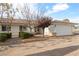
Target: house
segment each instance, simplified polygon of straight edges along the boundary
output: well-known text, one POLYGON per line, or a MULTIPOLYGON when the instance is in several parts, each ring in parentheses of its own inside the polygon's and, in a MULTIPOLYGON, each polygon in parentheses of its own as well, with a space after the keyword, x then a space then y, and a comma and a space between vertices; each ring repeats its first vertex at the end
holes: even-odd
POLYGON ((79 34, 79 24, 75 25, 75 27, 73 29, 74 34, 79 34))
MULTIPOLYGON (((6 33, 7 32, 12 33, 12 37, 18 37, 19 36, 19 32, 22 32, 20 31, 25 32, 34 33, 32 34, 39 32, 38 30, 39 29, 34 26, 38 23, 37 22, 33 20, 29 20, 19 19, 15 19, 11 20, 10 18, 10 20, 3 18, 5 19, 0 19, 0 33, 6 33), (30 29, 29 27, 30 25, 30 29)), ((40 32, 41 32, 41 31, 40 30, 40 32)))
MULTIPOLYGON (((12 33, 12 37, 18 37, 19 36, 19 32, 27 32, 35 34, 35 33, 42 34, 43 33, 43 29, 38 27, 37 28, 38 22, 35 20, 29 20, 19 19, 15 19, 11 20, 10 18, 10 20, 6 19, 0 19, 0 33, 4 33, 8 32, 12 33), (29 26, 30 26, 30 27, 29 28, 29 26)), ((73 30, 72 29, 75 24, 75 23, 68 22, 60 21, 52 21, 51 25, 50 25, 44 29, 44 35, 49 36, 58 36, 69 35, 73 35, 73 30)))
POLYGON ((49 36, 60 36, 69 35, 73 35, 74 34, 72 28, 73 30, 73 26, 77 23, 65 22, 67 21, 52 21, 51 25, 47 27, 46 27, 44 31, 45 31, 44 34, 44 35, 49 36))

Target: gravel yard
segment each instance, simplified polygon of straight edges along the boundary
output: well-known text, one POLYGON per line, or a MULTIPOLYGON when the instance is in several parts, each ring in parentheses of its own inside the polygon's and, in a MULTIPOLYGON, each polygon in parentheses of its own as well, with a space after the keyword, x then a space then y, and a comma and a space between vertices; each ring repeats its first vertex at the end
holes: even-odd
MULTIPOLYGON (((41 37, 37 36, 39 37, 34 37, 27 39, 22 40, 18 38, 15 38, 11 39, 4 43, 0 43, 0 55, 6 55, 4 56, 9 55, 14 55, 12 56, 18 55, 16 56, 20 55, 18 56, 22 55, 20 56, 24 55, 41 55, 39 54, 36 53, 46 52, 44 51, 49 51, 50 49, 50 51, 57 48, 62 48, 76 45, 79 45, 79 35, 73 35, 75 36, 71 36, 57 37, 44 37, 46 38, 41 37), (38 40, 36 41, 31 41, 31 38, 33 40, 38 40), (28 41, 29 39, 30 41, 28 41)), ((57 52, 55 52, 52 51, 51 53, 46 53, 40 54, 43 55, 50 55, 50 56, 55 54, 56 55, 56 53, 58 54, 57 55, 67 55, 65 54, 59 54, 57 52), (52 53, 54 54, 51 54, 52 53)), ((68 55, 73 55, 71 54, 67 54, 68 55)), ((64 53, 67 52, 66 50, 64 53)), ((73 49, 72 47, 71 49, 73 49)), ((79 55, 78 53, 77 55, 79 55)), ((58 51, 60 53, 61 51, 60 52, 58 51)))

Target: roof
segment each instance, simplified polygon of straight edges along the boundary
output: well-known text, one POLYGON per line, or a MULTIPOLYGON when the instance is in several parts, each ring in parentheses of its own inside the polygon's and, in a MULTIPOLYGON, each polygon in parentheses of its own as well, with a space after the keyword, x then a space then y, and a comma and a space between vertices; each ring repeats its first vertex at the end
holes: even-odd
POLYGON ((37 23, 37 21, 36 20, 32 20, 20 19, 15 19, 11 20, 10 18, 10 20, 6 19, 0 19, 0 24, 4 24, 9 25, 7 24, 16 25, 28 25, 28 24, 32 25, 36 25, 37 23))
POLYGON ((53 22, 50 24, 55 24, 53 23, 60 24, 70 24, 77 25, 79 23, 75 23, 63 21, 51 21, 53 22))
MULTIPOLYGON (((6 25, 4 24, 9 25, 7 24, 16 25, 28 25, 28 24, 36 26, 38 25, 38 20, 32 20, 20 19, 11 19, 13 20, 9 19, 9 20, 6 18, 2 18, 4 19, 0 19, 0 24, 2 24, 6 25)), ((70 24, 77 25, 79 23, 75 23, 62 21, 54 20, 56 21, 52 21, 51 24, 55 24, 53 23, 60 24, 70 24)))

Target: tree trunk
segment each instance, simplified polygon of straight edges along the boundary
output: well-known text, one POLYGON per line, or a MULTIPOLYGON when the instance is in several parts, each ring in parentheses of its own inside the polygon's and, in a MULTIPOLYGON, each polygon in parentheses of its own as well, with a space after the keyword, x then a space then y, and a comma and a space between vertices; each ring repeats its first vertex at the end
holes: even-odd
POLYGON ((44 27, 43 29, 43 38, 44 36, 44 27))

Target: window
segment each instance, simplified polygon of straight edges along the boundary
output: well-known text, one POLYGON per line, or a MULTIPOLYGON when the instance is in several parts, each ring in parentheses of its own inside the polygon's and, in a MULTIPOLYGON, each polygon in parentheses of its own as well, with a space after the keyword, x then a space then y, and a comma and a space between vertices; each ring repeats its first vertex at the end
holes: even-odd
POLYGON ((28 29, 24 26, 20 26, 19 28, 21 32, 22 31, 26 30, 28 29))
POLYGON ((25 26, 21 27, 24 29, 22 30, 26 30, 26 27, 25 26))
POLYGON ((7 30, 5 25, 2 25, 2 31, 6 31, 7 30))
POLYGON ((19 30, 22 31, 22 26, 21 27, 20 25, 19 30))
POLYGON ((7 31, 11 31, 11 26, 7 26, 7 31))
POLYGON ((2 31, 11 31, 11 26, 3 25, 2 26, 2 31))

